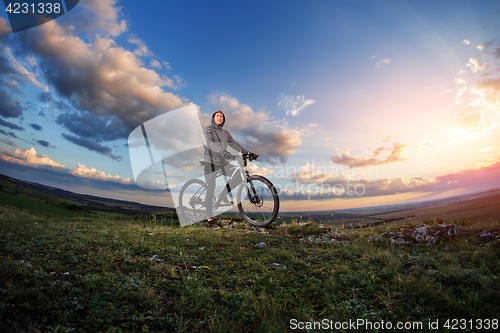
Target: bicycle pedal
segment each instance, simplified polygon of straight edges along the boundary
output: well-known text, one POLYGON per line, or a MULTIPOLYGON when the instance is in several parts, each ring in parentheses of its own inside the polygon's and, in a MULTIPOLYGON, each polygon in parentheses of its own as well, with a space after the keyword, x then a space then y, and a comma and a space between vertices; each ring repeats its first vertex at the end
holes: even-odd
POLYGON ((221 201, 221 204, 224 205, 231 205, 231 207, 234 203, 227 198, 223 198, 221 201))

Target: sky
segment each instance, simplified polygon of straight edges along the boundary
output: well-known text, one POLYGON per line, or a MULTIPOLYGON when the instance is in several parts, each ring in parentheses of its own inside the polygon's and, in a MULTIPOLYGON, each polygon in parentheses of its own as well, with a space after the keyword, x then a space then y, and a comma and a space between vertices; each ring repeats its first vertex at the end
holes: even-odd
POLYGON ((498 188, 500 178, 500 1, 326 1, 244 1, 81 0, 75 8, 59 18, 28 30, 12 33, 5 10, 0 12, 0 173, 76 192, 163 206, 173 206, 169 192, 140 187, 134 178, 127 140, 132 131, 153 118, 188 105, 196 107, 202 125, 208 125, 211 113, 221 108, 226 115, 225 128, 244 146, 261 156, 250 166, 252 173, 267 176, 280 191, 281 211, 334 210, 422 201, 498 188))

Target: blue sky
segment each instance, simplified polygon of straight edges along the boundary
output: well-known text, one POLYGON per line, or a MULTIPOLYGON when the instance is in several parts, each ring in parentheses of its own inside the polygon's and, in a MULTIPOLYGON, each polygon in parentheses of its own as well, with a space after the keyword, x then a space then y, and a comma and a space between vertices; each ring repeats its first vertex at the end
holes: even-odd
POLYGON ((141 189, 136 186, 128 154, 127 137, 134 128, 153 117, 189 104, 197 105, 203 124, 214 110, 223 109, 227 115, 227 129, 243 144, 262 156, 252 169, 270 178, 281 189, 284 210, 337 209, 422 200, 492 188, 499 178, 500 137, 498 133, 500 84, 500 3, 496 1, 195 1, 147 1, 81 0, 76 8, 56 20, 22 32, 11 33, 5 11, 0 14, 0 169, 2 173, 75 191, 155 204, 165 204, 164 194, 141 189))

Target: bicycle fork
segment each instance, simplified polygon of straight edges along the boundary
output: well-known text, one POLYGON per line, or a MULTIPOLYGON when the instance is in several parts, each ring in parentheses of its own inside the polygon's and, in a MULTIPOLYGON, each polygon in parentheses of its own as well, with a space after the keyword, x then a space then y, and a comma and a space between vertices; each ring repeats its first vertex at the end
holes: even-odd
POLYGON ((247 180, 246 185, 247 193, 249 200, 252 204, 257 204, 261 201, 258 195, 257 194, 256 190, 252 181, 248 181, 249 174, 247 170, 246 172, 246 178, 247 180))

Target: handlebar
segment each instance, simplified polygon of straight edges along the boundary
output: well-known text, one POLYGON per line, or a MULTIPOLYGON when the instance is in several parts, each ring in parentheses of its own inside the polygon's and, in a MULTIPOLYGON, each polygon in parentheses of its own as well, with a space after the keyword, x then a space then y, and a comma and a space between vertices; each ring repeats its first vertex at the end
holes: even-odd
MULTIPOLYGON (((246 163, 247 159, 248 161, 252 161, 257 159, 259 155, 251 153, 246 153, 241 155, 243 158, 243 159, 246 163)), ((232 160, 236 160, 240 155, 236 155, 231 155, 230 159, 232 160)))
POLYGON ((248 153, 244 154, 243 153, 243 158, 246 159, 248 159, 250 161, 256 160, 259 156, 258 154, 248 153))

